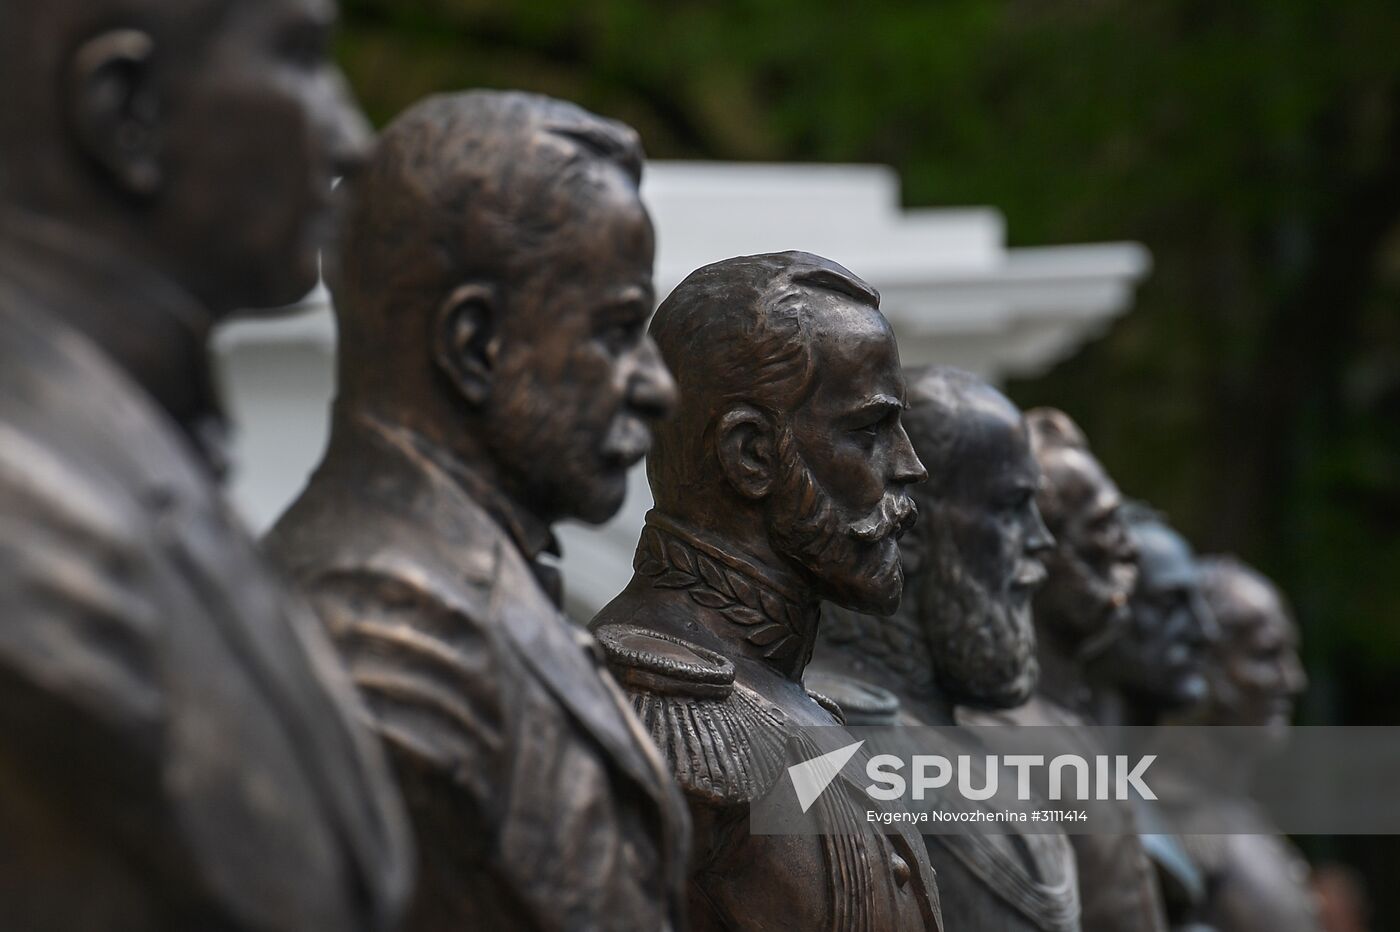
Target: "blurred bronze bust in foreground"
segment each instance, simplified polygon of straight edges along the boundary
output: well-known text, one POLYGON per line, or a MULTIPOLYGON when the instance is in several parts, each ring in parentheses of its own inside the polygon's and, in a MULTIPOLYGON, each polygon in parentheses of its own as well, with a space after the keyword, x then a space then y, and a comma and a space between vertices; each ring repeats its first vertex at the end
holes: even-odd
MULTIPOLYGON (((850 724, 954 725, 955 706, 1002 709, 1026 702, 1038 677, 1030 599, 1046 573, 1038 559, 1052 544, 1034 501, 1041 476, 1020 411, 996 389, 960 370, 934 367, 909 372, 909 410, 902 420, 931 479, 912 490, 919 509, 918 524, 901 540, 906 590, 898 611, 889 620, 826 607, 821 641, 807 678, 808 685, 840 703, 850 724), (874 693, 888 697, 878 716, 861 701, 874 693)), ((937 872, 946 925, 961 932, 1078 931, 1078 894, 1073 853, 1064 835, 1038 832, 1021 834, 943 834, 926 836, 929 856, 937 872)), ((920 753, 979 753, 974 736, 952 748, 931 748, 913 731, 902 744, 896 733, 878 749, 910 757, 920 753)), ((936 802, 940 808, 977 807, 950 790, 936 802)))
POLYGON ((921 838, 910 830, 883 836, 865 827, 864 793, 841 777, 816 805, 827 835, 768 836, 749 833, 751 804, 783 789, 782 751, 801 725, 837 725, 829 704, 806 693, 801 679, 815 643, 821 598, 888 615, 899 603, 902 587, 897 538, 915 516, 907 488, 925 475, 899 420, 906 392, 892 332, 878 309, 878 294, 836 263, 800 252, 726 259, 694 272, 663 302, 650 329, 681 389, 678 415, 659 426, 647 469, 656 504, 639 541, 632 582, 591 623, 617 674, 688 796, 697 836, 690 872, 690 916, 692 929, 939 929, 937 891, 921 838))
POLYGON ((318 214, 335 174, 353 168, 367 135, 324 54, 335 8, 322 0, 8 0, 0 11, 0 86, 25 92, 7 95, 0 124, 0 710, 0 924, 23 930, 372 930, 391 926, 408 888, 408 845, 399 808, 373 736, 361 730, 352 693, 312 615, 276 584, 218 494, 222 426, 205 346, 211 325, 234 309, 293 301, 315 284, 318 214))
POLYGON ((342 238, 327 266, 341 331, 339 385, 328 452, 302 495, 277 525, 268 545, 309 591, 342 652, 396 765, 418 835, 421 881, 408 927, 415 930, 509 929, 667 929, 679 926, 688 828, 683 801, 588 635, 561 614, 552 524, 566 516, 602 522, 621 506, 626 472, 648 449, 649 422, 671 409, 676 390, 644 328, 653 305, 653 233, 637 192, 643 157, 635 132, 566 103, 526 94, 483 92, 433 98, 410 109, 386 130, 368 170, 348 186, 342 238))

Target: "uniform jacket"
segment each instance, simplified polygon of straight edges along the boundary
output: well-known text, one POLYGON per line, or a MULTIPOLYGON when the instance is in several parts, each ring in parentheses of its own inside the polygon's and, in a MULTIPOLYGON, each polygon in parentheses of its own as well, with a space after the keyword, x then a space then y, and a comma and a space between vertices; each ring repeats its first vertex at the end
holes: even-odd
POLYGON ((832 831, 821 835, 756 835, 748 830, 751 805, 778 790, 785 769, 783 752, 797 725, 840 726, 834 706, 809 694, 785 671, 800 670, 810 652, 810 633, 804 638, 804 613, 816 609, 774 573, 725 552, 721 546, 653 512, 639 544, 632 582, 591 624, 641 718, 687 795, 696 828, 689 892, 692 929, 869 932, 942 928, 936 883, 919 835, 905 826, 890 836, 867 829, 855 786, 824 794, 816 805, 832 831))

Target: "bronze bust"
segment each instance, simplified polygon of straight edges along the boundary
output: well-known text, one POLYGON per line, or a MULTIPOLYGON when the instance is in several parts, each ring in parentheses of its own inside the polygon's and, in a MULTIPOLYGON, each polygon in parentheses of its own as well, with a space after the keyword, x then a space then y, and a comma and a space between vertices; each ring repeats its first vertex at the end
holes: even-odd
MULTIPOLYGON (((1039 559, 1053 544, 1034 501, 1041 475, 1020 410, 995 389, 970 374, 943 366, 907 371, 909 408, 902 421, 931 479, 913 490, 920 519, 901 541, 906 590, 898 611, 888 619, 868 617, 833 605, 825 608, 818 647, 806 679, 808 686, 838 701, 850 723, 954 726, 956 705, 993 710, 1018 706, 1029 699, 1038 676, 1030 598, 1046 574, 1039 559)), ((1077 931, 1080 924, 1074 857, 1064 834, 1037 833, 1015 837, 997 834, 927 835, 928 854, 937 873, 947 926, 962 932, 1077 931)), ((931 751, 912 739, 900 747, 879 748, 908 756, 931 751)), ((951 793, 937 803, 942 807, 974 805, 951 793)), ((958 753, 979 753, 971 737, 958 753)))
MULTIPOLYGON (((1298 656, 1298 632, 1283 595, 1266 577, 1232 557, 1206 557, 1198 561, 1203 598, 1220 631, 1209 651, 1205 669, 1207 687, 1204 701, 1176 720, 1195 725, 1246 726, 1260 730, 1265 738, 1253 747, 1237 739, 1194 748, 1193 760, 1209 762, 1211 793, 1192 792, 1190 779, 1163 788, 1162 805, 1183 833, 1182 839, 1205 875, 1206 891, 1202 920, 1222 932, 1318 932, 1317 906, 1310 892, 1306 861, 1254 802, 1229 788, 1249 785, 1252 770, 1262 765, 1272 745, 1284 738, 1293 718, 1294 704, 1308 682, 1298 656)), ((1189 732, 1205 741, 1209 728, 1189 732)))
POLYGON ((825 258, 794 252, 727 259, 694 271, 661 305, 650 329, 681 390, 677 416, 661 425, 646 467, 656 503, 638 544, 633 581, 591 623, 614 669, 688 797, 697 835, 689 875, 691 929, 940 929, 937 894, 921 838, 910 831, 884 836, 863 829, 864 811, 851 808, 842 792, 822 797, 829 834, 799 837, 751 835, 747 819, 752 804, 774 790, 782 773, 780 750, 801 725, 837 725, 832 704, 807 693, 801 681, 815 642, 822 597, 858 610, 889 614, 898 606, 903 582, 897 540, 916 512, 906 489, 926 476, 899 420, 906 392, 893 334, 878 308, 878 294, 854 274, 825 258))
POLYGON ((1216 624, 1203 595, 1200 574, 1192 547, 1160 515, 1136 501, 1125 506, 1124 512, 1138 557, 1138 578, 1129 602, 1129 618, 1121 634, 1086 664, 1092 690, 1095 721, 1105 725, 1149 726, 1158 724, 1169 714, 1193 709, 1207 697, 1206 664, 1210 645, 1216 637, 1216 624))
POLYGON ((644 327, 652 308, 653 232, 637 193, 643 155, 633 130, 560 101, 520 93, 476 92, 431 98, 406 111, 384 132, 368 169, 345 188, 341 236, 326 265, 340 328, 339 382, 328 451, 303 493, 276 525, 267 545, 310 593, 342 654, 396 765, 418 837, 421 879, 407 928, 671 929, 680 926, 688 826, 683 800, 586 632, 562 615, 552 524, 565 517, 602 522, 622 504, 626 470, 643 456, 650 442, 649 423, 672 408, 676 389, 644 327))
POLYGON ((285 305, 314 286, 321 213, 334 175, 355 169, 368 135, 325 54, 334 8, 330 2, 193 0, 7 0, 0 12, 0 87, 23 88, 0 108, 0 645, 0 910, 7 929, 48 930, 375 930, 393 926, 409 888, 410 849, 401 809, 376 741, 359 724, 355 697, 311 612, 279 586, 216 488, 222 427, 206 344, 211 326, 236 308, 285 305))
MULTIPOLYGON (((1205 698, 1207 686, 1204 668, 1209 647, 1216 635, 1215 621, 1204 599, 1195 555, 1188 543, 1157 513, 1141 503, 1130 502, 1123 509, 1138 556, 1138 577, 1130 601, 1129 620, 1121 635, 1088 662, 1087 671, 1093 694, 1093 717, 1099 724, 1114 726, 1151 726, 1161 724, 1167 716, 1193 708, 1205 698)), ((1175 929, 1199 921, 1205 894, 1204 877, 1182 842, 1165 823, 1161 809, 1154 801, 1138 800, 1137 815, 1145 848, 1156 870, 1169 920, 1175 929)))
MULTIPOLYGON (((1032 447, 1043 477, 1036 501, 1056 544, 1043 557, 1048 577, 1032 599, 1040 673, 1036 694, 1026 705, 1004 712, 968 714, 969 722, 1000 721, 1023 725, 1054 725, 1072 728, 1089 724, 1090 701, 1084 666, 1124 631, 1129 599, 1137 578, 1136 554, 1122 510, 1122 498, 1115 484, 1092 453, 1082 432, 1067 415, 1055 409, 1037 408, 1026 413, 1032 447)), ((1141 841, 1133 807, 1111 802, 1094 805, 1098 821, 1111 820, 1122 831, 1071 835, 1080 881, 1081 923, 1085 932, 1165 929, 1166 918, 1158 884, 1141 841)), ((1103 750, 1086 733, 1082 742, 1064 752, 1093 755, 1103 750)))

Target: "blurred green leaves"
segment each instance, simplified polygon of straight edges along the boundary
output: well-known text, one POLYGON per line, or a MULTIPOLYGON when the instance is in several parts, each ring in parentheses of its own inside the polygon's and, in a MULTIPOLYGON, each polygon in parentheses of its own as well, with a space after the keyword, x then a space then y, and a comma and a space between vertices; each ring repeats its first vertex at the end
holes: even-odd
POLYGON ((1204 550, 1231 549, 1277 577, 1297 602, 1316 670, 1346 660, 1349 675, 1393 682, 1400 667, 1400 101, 1400 5, 1393 0, 937 0, 859 4, 786 0, 530 0, 345 0, 341 56, 368 111, 380 123, 427 92, 478 86, 519 87, 568 98, 637 126, 653 156, 767 160, 874 161, 897 167, 910 205, 995 205, 1007 213, 1011 238, 1021 245, 1136 238, 1151 247, 1158 263, 1135 311, 1101 341, 1044 378, 1010 387, 1020 402, 1060 404, 1079 418, 1125 489, 1165 509, 1204 550))

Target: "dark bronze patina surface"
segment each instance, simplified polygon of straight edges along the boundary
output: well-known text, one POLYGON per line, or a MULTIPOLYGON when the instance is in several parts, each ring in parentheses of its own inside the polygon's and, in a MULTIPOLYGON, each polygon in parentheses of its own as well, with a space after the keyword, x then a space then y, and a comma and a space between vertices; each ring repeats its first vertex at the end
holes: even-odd
MULTIPOLYGON (((907 372, 909 408, 902 421, 931 479, 911 491, 920 511, 916 526, 901 539, 906 592, 897 613, 887 619, 858 614, 837 606, 826 606, 818 648, 805 680, 810 687, 837 700, 851 723, 953 726, 955 705, 997 710, 1017 706, 1029 699, 1038 676, 1030 598, 1046 575, 1039 559, 1053 543, 1034 502, 1040 474, 1020 411, 996 389, 960 370, 932 367, 907 372), (878 705, 869 700, 882 692, 886 700, 878 705)), ((927 835, 928 852, 938 877, 944 916, 949 928, 969 932, 1077 932, 1080 925, 1074 855, 1064 834, 927 835)), ((911 756, 932 751, 916 738, 902 743, 893 735, 878 750, 911 756)), ((950 791, 939 797, 939 807, 976 807, 950 791)), ((978 754, 975 738, 939 753, 978 754)))
POLYGON ((784 749, 798 725, 837 725, 832 704, 805 691, 801 680, 816 639, 821 598, 887 615, 898 606, 903 583, 896 538, 915 516, 907 488, 926 476, 899 421, 906 391, 893 336, 870 286, 837 264, 802 252, 727 259, 693 272, 663 303, 650 329, 681 389, 677 417, 659 426, 647 469, 656 504, 638 543, 633 581, 592 622, 615 671, 687 795, 697 832, 690 872, 690 916, 693 929, 940 929, 937 892, 921 838, 910 830, 883 836, 865 828, 861 791, 842 776, 817 804, 827 835, 763 836, 748 832, 750 804, 779 789, 784 749))
MULTIPOLYGON (((1040 408, 1025 414, 1033 449, 1043 477, 1036 501, 1056 544, 1044 556, 1048 578, 1032 600, 1040 675, 1035 696, 1021 707, 1004 712, 967 714, 968 722, 1002 721, 1023 725, 1058 725, 1069 742, 1063 752, 1094 756, 1104 751, 1086 732, 1081 742, 1070 739, 1071 729, 1088 725, 1090 705, 1084 665, 1124 632, 1129 598, 1136 580, 1136 555, 1124 516, 1119 491, 1090 450, 1081 431, 1063 411, 1040 408)), ((1135 813, 1129 803, 1097 802, 1093 807, 1100 825, 1116 823, 1122 830, 1071 835, 1080 879, 1081 923, 1085 932, 1166 929, 1166 918, 1158 883, 1140 839, 1135 813)))
MULTIPOLYGON (((1151 726, 1161 724, 1166 715, 1191 709, 1205 698, 1207 686, 1204 665, 1217 628, 1202 595, 1200 574, 1191 546, 1167 524, 1164 518, 1140 503, 1130 503, 1124 510, 1138 556, 1139 573, 1130 601, 1130 617, 1123 633, 1087 664, 1087 674, 1093 693, 1093 719, 1106 726, 1151 726)), ((1164 822, 1162 808, 1152 801, 1138 800, 1137 814, 1145 848, 1156 870, 1166 909, 1173 928, 1191 928, 1200 918, 1206 892, 1203 874, 1179 839, 1164 822)))
POLYGON ((0 85, 8 90, 0 115, 0 758, 0 926, 28 930, 371 930, 391 927, 409 888, 409 847, 400 808, 376 743, 361 727, 353 694, 315 618, 278 584, 226 507, 217 485, 223 427, 205 345, 212 325, 235 308, 272 306, 294 300, 314 285, 320 212, 335 174, 354 168, 368 135, 323 53, 335 8, 312 0, 10 0, 0 10, 0 85))
POLYGON ((270 535, 269 547, 307 588, 334 636, 397 767, 417 833, 422 877, 408 929, 420 930, 507 929, 668 929, 680 925, 688 826, 682 797, 603 664, 593 638, 562 615, 551 524, 566 516, 601 522, 621 506, 626 472, 648 449, 650 421, 672 408, 676 389, 644 327, 652 306, 653 229, 637 194, 643 156, 634 131, 563 102, 524 94, 479 92, 433 98, 412 108, 386 129, 368 169, 347 189, 341 241, 327 266, 342 340, 330 449, 305 490, 270 535))
MULTIPOLYGON (((1269 580, 1239 561, 1228 557, 1203 557, 1199 562, 1203 598, 1220 631, 1210 650, 1206 666, 1206 701, 1181 719, 1189 724, 1243 726, 1259 729, 1263 739, 1251 745, 1238 740, 1193 748, 1192 760, 1206 761, 1212 793, 1191 793, 1191 778, 1162 786, 1162 804, 1182 831, 1184 842, 1206 877, 1207 894, 1202 919, 1221 932, 1318 932, 1317 906, 1310 892, 1307 862, 1244 792, 1230 793, 1230 787, 1249 787, 1252 771, 1266 763, 1270 749, 1284 738, 1292 720, 1295 702, 1308 682, 1298 656, 1298 632, 1284 597, 1269 580)), ((1204 740, 1205 730, 1191 732, 1204 740)))

